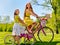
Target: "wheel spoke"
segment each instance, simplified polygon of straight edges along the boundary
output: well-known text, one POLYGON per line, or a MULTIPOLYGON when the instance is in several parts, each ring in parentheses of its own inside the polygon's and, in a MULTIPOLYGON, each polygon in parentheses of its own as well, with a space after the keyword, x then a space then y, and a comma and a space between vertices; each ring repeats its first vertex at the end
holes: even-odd
POLYGON ((38 35, 39 40, 43 42, 47 42, 45 41, 50 42, 52 41, 54 37, 54 33, 51 28, 47 27, 42 28, 44 29, 39 30, 38 35))

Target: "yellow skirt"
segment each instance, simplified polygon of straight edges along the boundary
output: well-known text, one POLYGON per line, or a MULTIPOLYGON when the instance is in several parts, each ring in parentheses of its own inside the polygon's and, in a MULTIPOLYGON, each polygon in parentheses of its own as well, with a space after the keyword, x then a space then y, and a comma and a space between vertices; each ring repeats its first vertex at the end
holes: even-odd
POLYGON ((27 26, 31 25, 33 22, 33 20, 27 17, 25 17, 24 21, 27 26))

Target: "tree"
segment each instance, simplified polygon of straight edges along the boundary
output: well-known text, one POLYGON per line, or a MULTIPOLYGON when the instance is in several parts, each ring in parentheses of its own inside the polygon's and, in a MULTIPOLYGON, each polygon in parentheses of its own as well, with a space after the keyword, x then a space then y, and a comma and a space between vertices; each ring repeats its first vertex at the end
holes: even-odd
POLYGON ((9 23, 10 19, 10 16, 4 16, 4 18, 3 22, 5 23, 9 23))
POLYGON ((58 28, 59 23, 58 25, 59 22, 57 21, 59 20, 58 17, 60 14, 59 12, 58 14, 59 10, 59 7, 58 9, 60 2, 59 0, 52 0, 51 4, 55 14, 55 19, 56 19, 55 23, 56 22, 55 26, 56 24, 56 33, 58 34, 59 33, 58 28))
POLYGON ((4 16, 4 20, 3 20, 6 26, 5 32, 6 30, 7 32, 7 26, 10 20, 10 16, 4 16))
POLYGON ((60 0, 44 0, 44 3, 43 4, 39 4, 37 0, 32 1, 36 3, 33 4, 43 6, 45 9, 45 6, 48 10, 52 8, 53 9, 52 13, 54 10, 55 17, 55 21, 56 31, 57 35, 59 33, 58 28, 59 26, 57 25, 60 25, 59 21, 60 21, 58 17, 59 17, 60 13, 60 9, 59 11, 60 5, 60 0))

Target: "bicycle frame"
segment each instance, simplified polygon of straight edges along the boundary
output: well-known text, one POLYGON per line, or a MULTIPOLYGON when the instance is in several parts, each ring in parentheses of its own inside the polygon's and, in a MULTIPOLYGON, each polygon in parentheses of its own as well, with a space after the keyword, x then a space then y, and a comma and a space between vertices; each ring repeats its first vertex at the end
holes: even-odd
POLYGON ((42 33, 46 36, 46 34, 41 24, 40 25, 40 29, 42 29, 42 33))
POLYGON ((41 22, 39 22, 39 26, 41 27, 38 28, 42 29, 42 33, 46 36, 46 34, 43 28, 42 24, 43 22, 45 26, 44 27, 46 26, 46 20, 48 19, 43 19, 41 20, 40 18, 41 22))
POLYGON ((28 39, 29 40, 34 37, 32 36, 27 33, 25 34, 26 33, 22 33, 20 36, 20 38, 24 37, 28 39))
MULTIPOLYGON (((33 36, 28 34, 30 32, 26 33, 22 33, 20 36, 20 38, 23 37, 27 38, 29 41, 32 37, 33 39, 33 36)), ((39 29, 42 29, 42 33, 46 36, 46 34, 40 21, 38 26, 37 24, 38 27, 39 25, 39 29)), ((43 21, 42 19, 41 21, 43 21)), ((44 19, 44 21, 45 21, 45 20, 44 19)), ((38 31, 38 30, 37 29, 37 31, 38 31)), ((33 33, 33 35, 34 35, 34 34, 33 33)))

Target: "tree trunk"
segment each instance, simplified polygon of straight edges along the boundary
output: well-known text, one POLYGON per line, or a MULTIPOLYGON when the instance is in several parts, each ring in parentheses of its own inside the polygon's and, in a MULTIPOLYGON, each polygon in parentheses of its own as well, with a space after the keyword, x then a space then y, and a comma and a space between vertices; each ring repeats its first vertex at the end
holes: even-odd
POLYGON ((57 22, 58 24, 57 19, 57 15, 56 17, 57 11, 57 7, 55 7, 55 12, 53 13, 55 13, 56 25, 56 34, 59 34, 58 27, 57 22))

